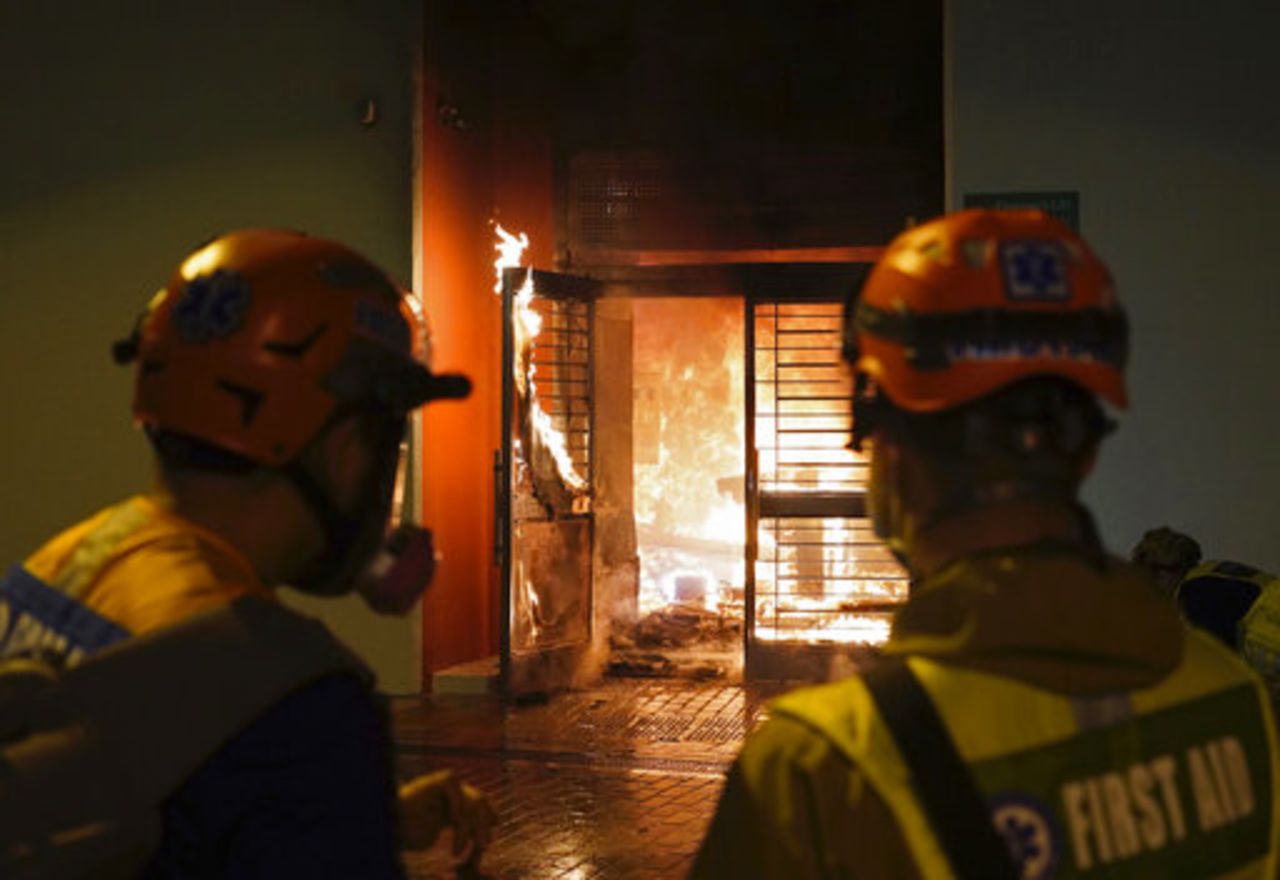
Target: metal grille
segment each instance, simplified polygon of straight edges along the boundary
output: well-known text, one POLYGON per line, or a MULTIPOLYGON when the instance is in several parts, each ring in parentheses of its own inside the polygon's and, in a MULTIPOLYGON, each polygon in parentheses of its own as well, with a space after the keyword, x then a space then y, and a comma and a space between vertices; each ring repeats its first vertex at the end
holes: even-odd
POLYGON ((840 358, 841 304, 834 302, 784 303, 753 303, 749 363, 752 369, 754 442, 757 459, 757 496, 753 568, 754 638, 775 641, 880 642, 887 636, 889 615, 906 596, 906 575, 882 543, 875 538, 865 515, 866 459, 846 448, 851 430, 851 380, 840 358))
POLYGON ((756 447, 759 457, 760 492, 770 494, 860 493, 866 481, 866 461, 844 448, 849 441, 851 381, 840 359, 841 307, 839 303, 757 304, 754 310, 754 358, 756 447))
POLYGON ((591 302, 582 300, 549 298, 535 294, 531 306, 542 319, 541 331, 532 342, 530 361, 537 403, 550 418, 553 428, 564 435, 566 448, 578 476, 591 485, 591 325, 591 302))
POLYGON ((756 562, 756 637, 769 640, 862 642, 877 643, 887 638, 889 616, 906 596, 906 576, 882 542, 875 538, 864 518, 817 517, 813 518, 778 517, 761 519, 759 527, 760 554, 756 562))

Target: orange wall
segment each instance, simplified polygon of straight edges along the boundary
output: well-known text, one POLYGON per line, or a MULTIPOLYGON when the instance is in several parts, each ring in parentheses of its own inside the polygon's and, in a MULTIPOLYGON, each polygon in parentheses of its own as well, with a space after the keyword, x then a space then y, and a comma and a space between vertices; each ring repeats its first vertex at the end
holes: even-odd
POLYGON ((495 170, 495 218, 510 233, 526 232, 531 243, 525 255, 527 263, 539 269, 554 269, 555 232, 553 207, 554 193, 554 160, 550 138, 544 133, 542 124, 535 113, 508 106, 500 107, 495 121, 494 146, 495 170))
POLYGON ((424 419, 423 510, 443 558, 435 581, 423 604, 424 681, 435 669, 498 654, 500 619, 500 572, 493 559, 494 509, 494 454, 501 444, 501 303, 494 291, 494 220, 511 232, 527 232, 533 264, 548 269, 554 252, 553 167, 548 139, 529 123, 531 116, 505 107, 494 113, 478 65, 451 64, 445 54, 433 55, 431 33, 427 35, 424 69, 421 183, 423 295, 433 328, 437 369, 463 371, 473 379, 474 391, 465 402, 428 407, 424 419), (463 130, 438 123, 436 109, 441 96, 471 95, 471 104, 458 102, 467 124, 463 130))

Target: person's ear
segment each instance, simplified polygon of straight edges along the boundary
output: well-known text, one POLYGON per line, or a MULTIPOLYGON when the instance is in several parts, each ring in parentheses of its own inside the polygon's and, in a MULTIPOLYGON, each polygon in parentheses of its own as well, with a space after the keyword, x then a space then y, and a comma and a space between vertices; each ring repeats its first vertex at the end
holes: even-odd
POLYGON ((314 466, 318 468, 326 484, 345 497, 353 492, 360 484, 369 465, 370 454, 367 441, 366 430, 359 415, 354 413, 328 425, 316 440, 314 466))

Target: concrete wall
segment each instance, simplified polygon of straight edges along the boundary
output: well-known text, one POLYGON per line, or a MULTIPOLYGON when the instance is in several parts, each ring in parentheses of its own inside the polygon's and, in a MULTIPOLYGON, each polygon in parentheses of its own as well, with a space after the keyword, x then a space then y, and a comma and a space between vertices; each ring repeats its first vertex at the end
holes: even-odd
POLYGON ((1197 536, 1208 556, 1232 558, 1280 571, 1280 390, 1274 353, 1280 334, 1280 119, 1274 90, 1280 79, 1280 56, 1273 44, 1280 27, 1280 6, 1269 0, 1227 0, 1221 3, 1028 3, 1022 0, 953 0, 950 9, 953 204, 959 205, 965 192, 1076 189, 1080 194, 1082 232, 1110 265, 1132 319, 1131 408, 1107 446, 1086 494, 1113 549, 1127 552, 1145 528, 1167 524, 1197 536))
MULTIPOLYGON (((0 561, 19 560, 54 530, 149 483, 149 452, 128 418, 129 375, 111 364, 107 353, 188 249, 220 230, 247 225, 280 225, 338 238, 360 249, 408 284, 412 267, 411 72, 414 32, 411 0, 295 0, 149 3, 79 0, 75 3, 0 3, 0 103, 5 117, 0 145, 0 394, 6 410, 0 440, 0 561), (368 128, 359 122, 365 98, 378 101, 379 120, 368 128)), ((416 622, 375 620, 355 604, 324 603, 324 616, 374 665, 388 691, 417 689, 416 622)))

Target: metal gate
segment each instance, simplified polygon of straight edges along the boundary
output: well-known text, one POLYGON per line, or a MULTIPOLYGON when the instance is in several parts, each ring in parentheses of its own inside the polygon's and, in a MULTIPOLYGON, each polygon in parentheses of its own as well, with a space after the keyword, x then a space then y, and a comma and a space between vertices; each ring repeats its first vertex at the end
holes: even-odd
POLYGON ((503 287, 503 448, 497 460, 497 553, 503 572, 502 678, 508 693, 546 692, 567 688, 592 638, 593 359, 592 354, 593 302, 599 287, 589 280, 553 273, 514 268, 505 272, 503 287))
POLYGON ((866 510, 867 461, 849 448, 852 381, 840 358, 842 303, 833 299, 749 299, 746 313, 747 542, 745 647, 748 678, 824 678, 826 662, 837 648, 856 651, 884 640, 892 611, 906 598, 907 575, 872 533, 866 510))

